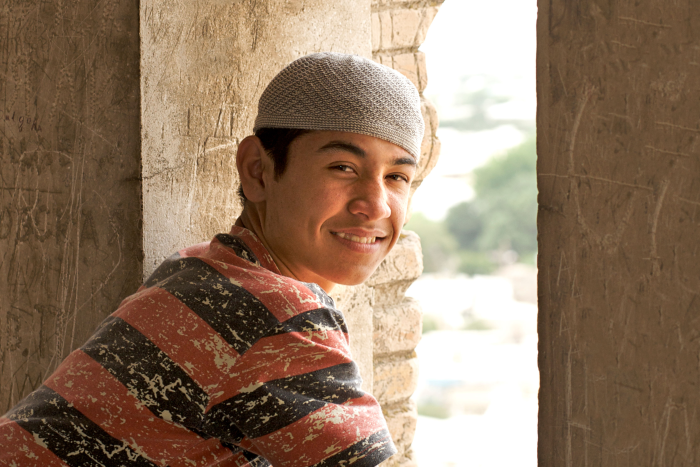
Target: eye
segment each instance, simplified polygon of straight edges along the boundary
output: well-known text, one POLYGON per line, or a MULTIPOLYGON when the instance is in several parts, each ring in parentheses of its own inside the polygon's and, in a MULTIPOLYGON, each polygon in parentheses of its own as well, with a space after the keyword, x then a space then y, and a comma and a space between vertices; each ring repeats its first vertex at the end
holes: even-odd
POLYGON ((396 181, 402 181, 408 183, 409 181, 408 177, 405 176, 400 174, 391 174, 386 177, 396 181))
POLYGON ((337 165, 331 167, 331 168, 342 172, 351 172, 354 170, 348 165, 339 164, 337 165))

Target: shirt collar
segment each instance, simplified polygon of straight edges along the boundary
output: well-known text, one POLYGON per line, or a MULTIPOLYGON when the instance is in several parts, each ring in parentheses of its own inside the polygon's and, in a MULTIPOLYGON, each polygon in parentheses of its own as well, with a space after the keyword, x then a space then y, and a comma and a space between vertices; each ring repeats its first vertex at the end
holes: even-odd
POLYGON ((243 227, 233 225, 230 232, 230 235, 240 238, 253 252, 259 261, 261 266, 276 274, 282 275, 274 260, 258 237, 251 231, 243 227))

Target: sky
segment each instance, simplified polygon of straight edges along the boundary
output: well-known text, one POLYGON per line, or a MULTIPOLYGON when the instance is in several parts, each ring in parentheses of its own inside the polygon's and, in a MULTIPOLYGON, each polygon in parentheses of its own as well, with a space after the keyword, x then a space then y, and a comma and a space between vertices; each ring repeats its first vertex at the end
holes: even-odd
MULTIPOLYGON (((536 108, 535 78, 536 30, 536 1, 510 0, 491 0, 487 2, 470 0, 446 0, 439 11, 420 50, 425 52, 428 71, 428 85, 424 93, 436 106, 439 117, 445 119, 455 114, 454 94, 461 79, 466 76, 474 76, 468 83, 476 89, 482 84, 480 76, 486 75, 495 78, 499 82, 497 91, 511 97, 511 101, 491 107, 488 112, 495 118, 522 119, 534 120, 536 108)), ((472 197, 469 173, 492 156, 520 143, 525 136, 513 126, 502 126, 491 130, 476 132, 463 132, 441 127, 437 132, 442 144, 440 159, 436 167, 417 191, 412 202, 413 212, 421 212, 433 220, 443 219, 450 207, 472 197)))

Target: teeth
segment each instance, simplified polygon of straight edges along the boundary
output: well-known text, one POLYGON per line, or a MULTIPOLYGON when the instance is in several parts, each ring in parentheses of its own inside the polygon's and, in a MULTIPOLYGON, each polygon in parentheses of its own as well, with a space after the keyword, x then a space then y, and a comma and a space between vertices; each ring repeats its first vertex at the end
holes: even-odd
POLYGON ((339 233, 335 233, 340 237, 354 242, 366 244, 373 243, 376 241, 376 237, 360 237, 355 235, 349 234, 339 233))

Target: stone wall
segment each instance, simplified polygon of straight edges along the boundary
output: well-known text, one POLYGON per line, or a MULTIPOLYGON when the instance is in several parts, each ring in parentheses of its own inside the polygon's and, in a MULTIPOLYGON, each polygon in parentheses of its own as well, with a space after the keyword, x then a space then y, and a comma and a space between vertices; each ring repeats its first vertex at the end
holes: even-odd
POLYGON ((96 4, 90 1, 60 2, 9 0, 0 5, 0 199, 0 414, 39 385, 73 348, 81 344, 125 296, 137 290, 142 274, 140 150, 139 125, 139 14, 136 2, 105 1, 96 4))
POLYGON ((288 63, 308 53, 327 50, 370 56, 370 0, 326 2, 322 0, 284 1, 280 0, 223 2, 216 0, 193 2, 181 0, 146 0, 141 2, 141 75, 144 204, 144 274, 148 275, 166 257, 183 246, 211 239, 216 233, 228 231, 242 208, 236 192, 239 181, 235 168, 235 158, 238 141, 252 133, 258 98, 269 81, 288 63))
MULTIPOLYGON (((414 350, 421 337, 422 315, 419 303, 405 296, 406 289, 422 273, 422 257, 419 238, 413 232, 404 232, 393 251, 367 283, 374 291, 374 340, 373 351, 374 363, 373 392, 381 404, 399 453, 382 465, 407 467, 416 465, 410 448, 416 428, 417 414, 415 403, 409 399, 416 388, 418 372, 417 358, 414 350)), ((423 116, 426 123, 419 168, 412 188, 414 192, 438 161, 440 145, 436 135, 438 121, 435 108, 422 94, 427 84, 425 54, 417 50, 425 39, 427 31, 442 1, 406 1, 372 0, 372 52, 374 60, 397 70, 410 79, 421 93, 423 116)))
POLYGON ((697 103, 700 98, 699 53, 700 4, 695 2, 651 0, 645 2, 548 0, 539 2, 537 84, 538 101, 539 279, 539 363, 541 378, 539 413, 539 465, 545 467, 602 465, 657 466, 697 466, 700 462, 699 338, 700 296, 700 120, 697 103))

